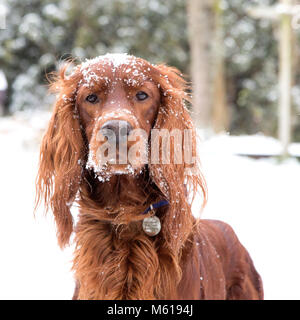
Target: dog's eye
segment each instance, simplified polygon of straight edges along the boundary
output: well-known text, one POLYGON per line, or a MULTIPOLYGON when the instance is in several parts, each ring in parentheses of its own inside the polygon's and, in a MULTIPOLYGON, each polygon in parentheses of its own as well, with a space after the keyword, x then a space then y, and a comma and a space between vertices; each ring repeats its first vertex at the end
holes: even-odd
POLYGON ((98 100, 98 98, 96 94, 91 94, 86 97, 86 101, 90 102, 91 103, 96 103, 98 100))
POLYGON ((148 98, 148 94, 142 91, 140 91, 136 94, 136 98, 140 101, 142 101, 148 98))

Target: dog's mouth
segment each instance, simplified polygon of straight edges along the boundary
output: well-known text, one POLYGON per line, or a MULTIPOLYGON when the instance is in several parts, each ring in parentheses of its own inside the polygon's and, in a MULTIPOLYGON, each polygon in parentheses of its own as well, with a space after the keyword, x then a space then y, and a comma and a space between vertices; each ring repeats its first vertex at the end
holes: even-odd
POLYGON ((95 174, 95 177, 101 182, 109 181, 112 176, 125 175, 137 176, 141 174, 142 174, 143 171, 145 167, 138 168, 134 168, 132 165, 128 164, 118 165, 105 164, 99 169, 92 168, 94 169, 92 169, 95 174))
POLYGON ((102 150, 100 146, 96 152, 90 151, 86 165, 86 169, 93 171, 100 181, 107 181, 114 175, 131 175, 133 176, 140 175, 143 171, 147 162, 147 157, 148 153, 146 149, 142 152, 140 150, 136 151, 136 154, 134 155, 127 149, 122 150, 121 145, 119 150, 114 153, 107 150, 102 150), (143 153, 143 157, 141 157, 141 153, 143 153))
POLYGON ((94 171, 94 173, 101 179, 108 180, 113 175, 139 175, 148 162, 148 136, 147 132, 141 129, 133 129, 126 121, 115 121, 111 120, 106 122, 97 133, 96 138, 92 140, 88 157, 86 168, 94 171))
POLYGON ((127 175, 136 176, 140 175, 143 171, 144 167, 140 168, 135 168, 129 164, 125 165, 110 165, 108 164, 103 167, 104 170, 95 173, 99 181, 103 182, 105 181, 109 181, 112 176, 123 175, 127 175))

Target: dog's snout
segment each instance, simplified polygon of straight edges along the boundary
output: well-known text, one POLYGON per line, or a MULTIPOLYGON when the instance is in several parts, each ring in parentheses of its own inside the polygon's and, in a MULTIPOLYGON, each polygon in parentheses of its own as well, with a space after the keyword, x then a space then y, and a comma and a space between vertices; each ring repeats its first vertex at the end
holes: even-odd
POLYGON ((100 130, 102 134, 108 138, 109 139, 114 139, 115 138, 117 142, 127 137, 133 129, 130 123, 124 120, 110 120, 106 122, 105 122, 101 128, 100 130))

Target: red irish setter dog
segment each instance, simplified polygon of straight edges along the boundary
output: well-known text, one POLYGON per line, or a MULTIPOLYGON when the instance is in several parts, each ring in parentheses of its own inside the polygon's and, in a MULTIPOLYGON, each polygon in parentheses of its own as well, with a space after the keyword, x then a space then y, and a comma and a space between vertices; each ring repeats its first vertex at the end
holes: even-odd
MULTIPOLYGON (((52 209, 56 221, 58 242, 61 248, 69 244, 71 233, 75 232, 75 249, 73 267, 76 280, 74 299, 263 299, 262 282, 247 251, 241 244, 231 227, 222 222, 194 218, 191 211, 191 203, 196 192, 201 192, 205 204, 206 188, 196 157, 196 133, 184 102, 187 98, 186 83, 176 69, 162 65, 154 65, 140 58, 124 54, 108 54, 87 61, 75 67, 70 75, 64 66, 52 83, 51 88, 57 95, 54 111, 41 146, 39 171, 37 181, 37 204, 42 200, 52 209), (153 129, 189 131, 192 143, 190 148, 195 161, 178 163, 174 158, 175 151, 180 154, 186 152, 185 144, 177 145, 174 139, 170 139, 170 163, 150 162, 152 140, 145 146, 148 162, 139 161, 139 151, 136 152, 137 161, 130 163, 111 161, 121 159, 120 149, 114 157, 108 156, 108 145, 114 142, 119 148, 124 140, 128 141, 126 152, 143 139, 132 139, 132 133, 141 129, 149 142, 153 129), (70 210, 74 202, 79 208, 79 217, 75 228, 70 210), (145 227, 144 222, 153 215, 160 221, 161 231, 157 221, 145 227), (101 162, 101 155, 109 159, 101 162), (102 147, 107 147, 106 151, 101 153, 102 147), (113 139, 108 138, 112 131, 113 139)), ((162 138, 156 140, 162 153, 162 138)))

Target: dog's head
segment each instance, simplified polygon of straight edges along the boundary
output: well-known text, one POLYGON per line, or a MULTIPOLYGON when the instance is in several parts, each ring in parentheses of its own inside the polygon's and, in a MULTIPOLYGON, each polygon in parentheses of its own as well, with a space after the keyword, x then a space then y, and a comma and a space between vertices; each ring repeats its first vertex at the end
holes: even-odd
POLYGON ((158 71, 149 63, 144 60, 126 55, 117 54, 108 55, 88 61, 79 66, 77 71, 83 74, 77 94, 76 101, 76 108, 83 127, 89 150, 88 155, 87 168, 91 169, 102 179, 109 179, 112 174, 135 174, 141 171, 147 162, 147 145, 150 132, 154 125, 161 102, 160 90, 153 78, 158 77, 158 71))
POLYGON ((190 210, 186 191, 196 193, 198 185, 205 192, 205 185, 197 166, 195 131, 184 101, 187 97, 185 92, 186 83, 177 69, 161 65, 154 65, 140 58, 124 54, 108 54, 87 61, 75 67, 70 75, 66 75, 66 67, 61 69, 51 86, 51 90, 58 94, 51 120, 41 146, 39 174, 37 184, 38 202, 43 194, 46 204, 50 203, 56 219, 59 242, 62 247, 67 243, 73 228, 72 218, 70 209, 82 180, 83 171, 92 170, 98 183, 108 181, 112 175, 121 175, 125 174, 138 175, 146 168, 149 172, 152 180, 170 203, 172 219, 170 225, 176 216, 190 210))

